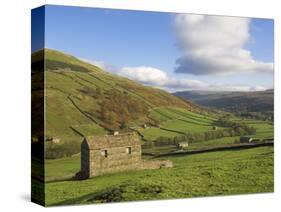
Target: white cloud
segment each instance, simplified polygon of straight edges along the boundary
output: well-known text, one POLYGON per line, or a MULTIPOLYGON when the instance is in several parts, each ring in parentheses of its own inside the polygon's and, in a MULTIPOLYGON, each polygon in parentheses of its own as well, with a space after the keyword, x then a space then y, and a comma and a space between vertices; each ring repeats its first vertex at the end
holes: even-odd
POLYGON ((226 17, 199 15, 192 15, 178 14, 175 19, 175 26, 179 41, 179 45, 183 51, 183 56, 176 61, 177 65, 175 72, 182 73, 187 73, 195 75, 216 74, 248 73, 253 72, 259 72, 272 73, 273 69, 273 63, 267 63, 260 61, 254 60, 250 51, 244 49, 245 43, 249 40, 250 36, 249 32, 250 22, 249 18, 226 17))
POLYGON ((140 82, 146 85, 154 86, 162 88, 171 89, 189 89, 193 88, 202 87, 203 83, 197 80, 179 79, 173 78, 175 77, 170 76, 164 71, 156 68, 144 66, 141 66, 137 67, 125 67, 120 70, 118 74, 139 82, 140 82))
POLYGON ((137 67, 125 67, 121 69, 118 73, 120 75, 139 82, 143 84, 157 87, 171 91, 188 90, 201 90, 224 91, 252 91, 265 90, 266 88, 261 86, 257 86, 253 87, 248 85, 226 84, 211 84, 197 80, 182 79, 178 79, 169 75, 164 71, 156 68, 144 66, 137 67))
POLYGON ((145 85, 156 87, 167 90, 172 92, 176 91, 193 90, 201 90, 224 91, 255 91, 266 90, 267 88, 260 86, 252 86, 241 84, 242 85, 232 84, 212 84, 204 82, 199 80, 189 79, 179 79, 175 77, 160 69, 148 66, 144 66, 128 67, 118 68, 114 66, 103 61, 98 61, 83 59, 79 58, 84 61, 92 64, 99 67, 104 70, 130 79, 141 83, 145 85))
POLYGON ((157 86, 162 86, 166 84, 169 80, 168 75, 163 71, 156 68, 144 66, 140 66, 138 67, 124 67, 120 70, 119 74, 123 76, 127 77, 131 79, 136 80, 142 83, 157 86))

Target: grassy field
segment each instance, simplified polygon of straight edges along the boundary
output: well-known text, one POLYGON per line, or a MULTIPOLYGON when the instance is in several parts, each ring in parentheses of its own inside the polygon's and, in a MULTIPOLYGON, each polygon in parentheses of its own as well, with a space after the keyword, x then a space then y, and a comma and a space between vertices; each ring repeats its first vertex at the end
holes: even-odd
POLYGON ((162 137, 174 137, 184 133, 203 132, 207 131, 212 130, 213 123, 215 119, 213 117, 196 113, 179 108, 173 107, 158 107, 150 111, 149 117, 156 121, 160 123, 159 128, 155 127, 151 127, 144 129, 141 128, 137 130, 143 135, 144 139, 148 141, 152 141, 156 139, 161 136, 162 137))
MULTIPOLYGON (((112 202, 142 200, 179 198, 220 195, 240 194, 247 193, 273 192, 273 147, 259 147, 245 150, 235 151, 224 151, 185 156, 176 156, 164 158, 173 161, 174 167, 166 169, 135 171, 119 173, 97 177, 82 181, 74 181, 52 182, 46 184, 46 205, 74 204, 89 203, 112 202)), ((58 165, 54 166, 52 171, 60 170, 61 175, 68 175, 72 171, 74 172, 78 170, 77 164, 67 160, 61 161, 52 161, 58 165)), ((70 160, 78 160, 78 158, 71 158, 70 160)))
POLYGON ((216 119, 208 115, 203 115, 199 113, 196 113, 176 107, 157 107, 150 111, 149 117, 161 123, 170 120, 180 119, 196 123, 196 124, 205 125, 212 124, 212 122, 216 119))
POLYGON ((274 127, 273 122, 267 121, 262 121, 250 119, 244 119, 234 118, 236 119, 231 119, 234 121, 244 123, 255 128, 256 128, 257 132, 255 136, 253 136, 254 138, 265 139, 273 138, 274 134, 274 127))
MULTIPOLYGON (((185 151, 204 150, 217 147, 224 147, 234 145, 236 140, 239 140, 239 136, 235 137, 224 137, 222 138, 205 141, 199 142, 190 143, 187 149, 185 149, 185 151)), ((152 147, 148 149, 143 149, 143 153, 156 155, 168 153, 178 151, 180 150, 175 146, 173 145, 168 145, 166 146, 160 146, 152 147)))
MULTIPOLYGON (((240 136, 234 136, 232 137, 225 137, 211 140, 198 142, 190 143, 189 144, 188 150, 201 150, 216 147, 220 147, 232 145, 240 139, 240 136)), ((269 139, 274 137, 274 129, 273 125, 269 122, 258 121, 254 120, 245 120, 237 119, 234 121, 240 121, 245 123, 256 128, 256 135, 248 135, 256 139, 269 139)), ((155 147, 148 149, 143 150, 143 152, 147 153, 158 154, 165 153, 178 150, 175 146, 168 146, 164 147, 155 147)), ((151 132, 150 138, 156 138, 156 135, 160 135, 158 131, 154 132, 151 132)), ((176 125, 171 124, 171 128, 179 131, 180 127, 176 125)), ((196 125, 193 129, 193 132, 196 132, 196 127, 200 133, 200 126, 196 125)), ((206 132, 210 128, 205 128, 206 132)), ((163 123, 166 123, 171 121, 167 121, 163 123)), ((204 131, 202 127, 202 131, 204 131)))
POLYGON ((251 120, 245 123, 250 124, 248 125, 252 126, 257 129, 257 134, 253 137, 255 138, 266 139, 273 138, 274 132, 274 127, 272 122, 256 121, 251 121, 251 120))
POLYGON ((233 145, 235 142, 235 140, 239 140, 239 136, 235 137, 225 137, 217 139, 213 139, 213 140, 199 142, 191 143, 189 146, 188 150, 201 150, 213 147, 220 147, 224 146, 233 145))
POLYGON ((178 120, 170 120, 163 123, 161 123, 160 127, 172 130, 179 131, 183 133, 188 133, 205 132, 213 129, 211 125, 202 125, 198 123, 191 121, 182 120, 176 119, 178 120))
POLYGON ((139 129, 138 131, 142 134, 144 139, 150 141, 152 141, 161 136, 168 137, 174 137, 178 135, 180 135, 180 133, 174 132, 169 131, 165 130, 155 127, 150 127, 146 129, 139 129))
POLYGON ((107 133, 106 130, 99 126, 100 125, 95 124, 91 123, 93 124, 77 125, 71 127, 81 134, 85 136, 99 135, 103 135, 107 133))
POLYGON ((45 160, 45 179, 48 181, 65 179, 70 178, 75 175, 75 173, 79 171, 80 169, 80 154, 78 154, 71 157, 62 158, 53 160, 45 160))

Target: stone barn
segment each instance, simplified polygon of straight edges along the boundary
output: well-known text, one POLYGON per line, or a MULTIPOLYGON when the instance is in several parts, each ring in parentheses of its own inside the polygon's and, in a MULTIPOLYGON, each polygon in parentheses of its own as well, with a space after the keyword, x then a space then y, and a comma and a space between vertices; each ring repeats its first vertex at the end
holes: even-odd
POLYGON ((240 139, 240 143, 251 143, 253 140, 253 138, 248 136, 241 136, 240 139))
POLYGON ((168 167, 172 167, 172 162, 165 160, 159 160, 143 161, 141 158, 141 143, 139 139, 136 134, 130 133, 125 134, 112 135, 100 136, 93 136, 85 137, 82 142, 81 147, 81 170, 76 174, 75 178, 80 179, 85 179, 100 175, 117 172, 129 170, 146 169, 155 169, 168 167))
POLYGON ((188 148, 188 142, 179 142, 177 145, 178 150, 179 149, 183 149, 188 148))
POLYGON ((137 136, 133 134, 121 134, 117 135, 95 136, 85 137, 81 145, 81 174, 86 178, 113 172, 136 169, 141 161, 141 144, 137 136))

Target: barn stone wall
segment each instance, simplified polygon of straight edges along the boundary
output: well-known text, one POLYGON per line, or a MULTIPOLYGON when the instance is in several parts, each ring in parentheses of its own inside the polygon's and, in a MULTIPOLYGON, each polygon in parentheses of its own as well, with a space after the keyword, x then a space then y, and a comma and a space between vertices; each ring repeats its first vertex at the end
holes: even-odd
POLYGON ((131 146, 132 150, 131 154, 126 153, 126 146, 122 146, 118 147, 110 148, 105 149, 107 150, 107 157, 106 157, 102 155, 100 150, 91 150, 90 153, 90 176, 95 176, 108 173, 115 172, 137 168, 139 163, 141 159, 140 154, 140 146, 131 146))
POLYGON ((75 179, 84 179, 100 175, 117 172, 129 170, 156 169, 167 167, 172 167, 173 165, 171 161, 163 160, 152 160, 146 161, 142 160, 141 155, 141 143, 138 137, 134 134, 127 134, 100 136, 85 137, 81 145, 81 170, 76 174, 75 179))
POLYGON ((81 170, 85 175, 86 178, 109 173, 128 170, 137 169, 141 161, 141 146, 140 142, 137 137, 131 134, 119 135, 98 137, 98 136, 87 138, 82 142, 81 155, 81 170))

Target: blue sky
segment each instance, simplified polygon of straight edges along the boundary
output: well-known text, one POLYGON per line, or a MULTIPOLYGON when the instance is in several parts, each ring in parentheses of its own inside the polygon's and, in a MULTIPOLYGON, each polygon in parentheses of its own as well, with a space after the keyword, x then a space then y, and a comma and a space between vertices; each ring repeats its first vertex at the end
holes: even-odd
MULTIPOLYGON (((236 18, 226 21, 222 18, 203 16, 203 20, 200 16, 182 15, 169 13, 117 10, 58 6, 46 6, 45 17, 45 44, 47 48, 56 49, 89 61, 104 68, 108 71, 136 80, 144 84, 160 87, 169 91, 184 90, 261 90, 273 87, 273 72, 272 68, 273 62, 273 20, 267 19, 247 19, 236 18), (237 26, 237 30, 231 29, 230 25, 237 26), (219 33, 220 39, 213 33, 219 33), (227 61, 232 62, 228 66, 227 61)), ((32 51, 36 51, 38 47, 33 45, 32 51)), ((36 28, 35 21, 32 28, 36 28)), ((32 33, 37 34, 35 29, 32 33)))

